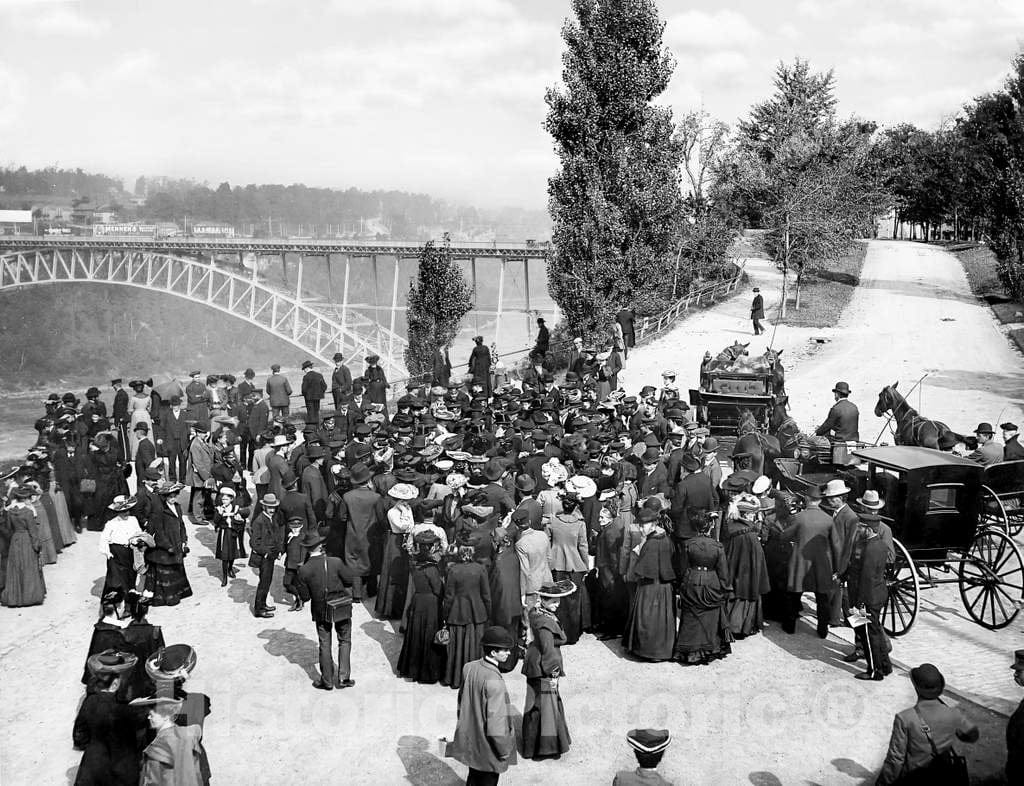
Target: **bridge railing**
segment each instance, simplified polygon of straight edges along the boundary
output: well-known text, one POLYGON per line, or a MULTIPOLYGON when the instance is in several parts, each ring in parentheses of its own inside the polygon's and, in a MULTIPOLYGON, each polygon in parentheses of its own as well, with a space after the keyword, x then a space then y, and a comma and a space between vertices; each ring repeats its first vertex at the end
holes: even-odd
POLYGON ((643 317, 635 331, 635 339, 637 346, 666 332, 675 322, 691 310, 716 303, 719 298, 729 295, 736 291, 745 276, 743 260, 733 260, 735 271, 730 277, 691 291, 676 301, 672 306, 657 314, 643 317))

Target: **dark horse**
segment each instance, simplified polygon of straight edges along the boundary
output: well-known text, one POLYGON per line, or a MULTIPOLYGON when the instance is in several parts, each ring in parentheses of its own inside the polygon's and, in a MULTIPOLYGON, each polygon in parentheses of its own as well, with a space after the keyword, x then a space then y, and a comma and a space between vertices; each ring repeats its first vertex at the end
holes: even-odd
POLYGON ((740 411, 737 427, 737 441, 732 455, 743 454, 750 454, 749 468, 761 475, 775 478, 775 459, 781 456, 780 444, 778 439, 760 431, 758 422, 751 410, 745 408, 740 411))
POLYGON ((777 399, 773 407, 769 422, 769 434, 776 438, 780 446, 780 451, 784 457, 791 458, 795 456, 800 430, 798 425, 787 409, 788 397, 783 395, 777 399))
POLYGON ((783 350, 774 350, 768 347, 763 355, 771 371, 772 381, 772 392, 776 397, 785 395, 785 370, 780 360, 783 350))
POLYGON ((896 390, 898 381, 881 389, 874 413, 878 418, 890 411, 896 422, 895 441, 897 445, 919 446, 948 451, 952 450, 958 442, 967 442, 968 438, 951 430, 945 423, 925 418, 912 408, 901 394, 896 390))

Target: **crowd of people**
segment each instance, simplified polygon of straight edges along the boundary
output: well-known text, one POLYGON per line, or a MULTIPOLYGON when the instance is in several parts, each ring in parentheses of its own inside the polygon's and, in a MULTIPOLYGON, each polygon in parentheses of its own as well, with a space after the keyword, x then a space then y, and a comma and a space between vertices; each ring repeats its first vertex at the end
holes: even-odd
MULTIPOLYGON (((507 766, 515 751, 491 743, 482 759, 463 721, 494 697, 494 680, 520 667, 527 689, 521 756, 554 759, 570 750, 571 737, 558 687, 583 632, 621 641, 622 653, 637 661, 673 661, 690 668, 726 658, 736 641, 759 634, 771 618, 795 634, 805 592, 815 593, 817 635, 862 615, 847 662, 865 661, 861 679, 880 681, 893 671, 879 614, 887 596, 884 568, 893 558, 892 535, 878 514, 885 502, 871 489, 855 499, 840 479, 795 497, 736 456, 732 466, 720 460, 721 444, 692 417, 671 372, 629 397, 616 383, 630 342, 625 335, 602 351, 576 343, 570 369, 559 384, 543 364, 544 324, 532 365, 519 385, 497 382, 485 370, 491 356, 478 340, 468 376, 454 379, 444 357, 429 385, 413 385, 388 408, 387 382, 375 356, 355 378, 338 354, 329 381, 308 361, 303 366, 304 425, 289 417, 293 389, 276 364, 261 390, 250 368, 242 376, 193 374, 185 388, 132 379, 133 399, 116 379, 112 419, 93 387, 82 405, 74 394, 51 395, 36 428, 40 437, 25 461, 3 473, 3 604, 18 607, 44 601, 43 568, 85 528, 98 531, 107 565, 101 609, 85 672, 91 697, 79 716, 83 728, 100 715, 113 735, 124 709, 114 698, 149 702, 151 727, 174 751, 134 747, 139 773, 161 756, 206 771, 200 732, 209 702, 197 712, 177 680, 154 681, 151 659, 183 657, 144 621, 149 606, 174 605, 193 593, 184 563, 189 550, 186 522, 214 529, 223 587, 245 559, 259 577, 251 613, 265 619, 276 614, 268 598, 279 561, 292 612, 309 606, 318 637, 320 676, 312 686, 325 692, 355 686, 351 660, 352 604, 372 599, 376 617, 395 621, 403 640, 396 671, 403 679, 460 689, 460 727, 452 749, 483 784, 507 766), (329 391, 334 408, 320 408, 329 391)), ((643 732, 648 760, 663 739, 643 732)), ((842 414, 842 429, 856 434, 855 411, 842 414)), ((138 715, 122 718, 142 741, 138 715)), ((837 382, 837 397, 845 407, 849 387, 837 382)), ((808 445, 797 438, 794 455, 808 445)))

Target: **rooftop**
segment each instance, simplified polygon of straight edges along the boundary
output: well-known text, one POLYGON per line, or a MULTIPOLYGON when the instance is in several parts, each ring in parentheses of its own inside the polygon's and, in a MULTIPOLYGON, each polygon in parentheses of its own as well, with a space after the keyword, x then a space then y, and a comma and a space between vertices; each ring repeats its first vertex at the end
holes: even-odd
POLYGON ((859 449, 853 452, 855 456, 869 462, 903 470, 913 470, 935 466, 954 466, 981 467, 978 463, 972 460, 934 449, 914 446, 878 446, 859 449))

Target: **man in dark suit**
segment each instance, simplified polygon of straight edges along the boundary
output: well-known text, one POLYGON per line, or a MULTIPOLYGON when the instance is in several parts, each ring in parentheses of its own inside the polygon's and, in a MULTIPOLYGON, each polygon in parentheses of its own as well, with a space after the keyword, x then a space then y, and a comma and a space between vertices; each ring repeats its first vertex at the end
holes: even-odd
POLYGON ((308 550, 309 555, 305 564, 298 569, 294 584, 301 599, 310 602, 311 615, 317 629, 320 679, 312 684, 314 688, 322 690, 340 689, 353 687, 355 683, 351 676, 351 607, 352 597, 348 587, 351 580, 341 558, 325 555, 323 545, 326 537, 314 532, 305 534, 301 545, 308 550), (338 639, 338 663, 336 672, 332 649, 332 628, 338 639), (333 608, 328 606, 328 599, 341 600, 342 604, 333 608))
POLYGON ((187 452, 189 444, 189 426, 187 420, 187 413, 181 406, 182 402, 181 397, 176 395, 171 397, 170 401, 171 407, 161 420, 160 428, 156 445, 168 459, 168 476, 170 480, 184 482, 187 462, 187 452))
POLYGON ((764 328, 761 323, 761 320, 764 319, 764 303, 759 288, 755 287, 753 290, 754 296, 752 302, 750 315, 753 325, 754 335, 759 335, 764 332, 764 328))
POLYGON ((149 465, 156 459, 156 448, 149 435, 149 424, 143 420, 136 424, 133 430, 138 439, 135 457, 135 475, 140 484, 149 465))
POLYGON ((831 436, 836 442, 859 441, 859 410, 848 398, 851 392, 849 385, 843 381, 838 381, 832 390, 836 402, 831 408, 825 421, 815 431, 816 436, 831 436))
POLYGON ((1011 422, 1000 423, 1004 445, 1003 449, 1004 453, 1003 460, 1008 461, 1020 460, 1024 459, 1024 447, 1018 442, 1018 426, 1011 422))
POLYGON ((315 522, 320 525, 325 519, 325 515, 328 491, 323 472, 323 467, 327 453, 323 447, 316 445, 312 445, 307 449, 306 456, 310 463, 302 471, 300 480, 302 492, 311 508, 315 522))
POLYGON ((123 388, 123 378, 111 379, 111 386, 115 392, 112 410, 113 425, 116 430, 120 440, 123 455, 129 458, 130 450, 128 432, 129 415, 128 411, 129 401, 129 396, 123 388))
POLYGON ((701 461, 691 454, 682 456, 680 464, 681 478, 672 491, 670 513, 674 529, 673 535, 679 552, 685 540, 695 537, 697 533, 691 523, 691 516, 697 513, 712 512, 718 509, 718 493, 707 474, 701 472, 701 461))
POLYGON ((483 474, 489 482, 482 491, 487 500, 484 505, 493 507, 494 511, 502 518, 516 507, 512 496, 501 482, 507 472, 501 460, 492 458, 484 467, 483 474))
POLYGON ((644 471, 637 485, 637 492, 641 499, 656 494, 663 494, 667 497, 669 493, 668 478, 668 471, 661 462, 661 451, 653 445, 645 450, 641 461, 644 467, 644 471))
POLYGON ((538 328, 538 332, 535 346, 533 350, 533 354, 538 356, 543 359, 549 350, 550 344, 550 331, 546 326, 544 318, 538 317, 536 321, 538 328))
POLYGON ((815 593, 817 620, 817 632, 820 638, 827 638, 831 614, 830 599, 836 580, 833 566, 837 562, 840 548, 836 535, 832 518, 820 508, 822 492, 819 486, 810 486, 803 494, 806 508, 792 517, 790 525, 781 533, 780 539, 794 543, 788 567, 789 614, 782 628, 789 634, 793 634, 802 607, 801 598, 803 591, 815 593))
POLYGON ((880 518, 877 514, 869 513, 860 515, 862 539, 859 548, 850 561, 848 586, 851 607, 861 607, 868 618, 869 622, 854 629, 858 644, 867 662, 867 671, 855 675, 856 679, 880 681, 892 672, 885 633, 881 621, 881 612, 888 598, 888 592, 885 574, 887 558, 886 546, 878 534, 880 518))
POLYGON ((380 569, 379 544, 383 536, 386 523, 386 506, 382 497, 371 487, 372 473, 365 463, 357 462, 351 466, 351 490, 343 495, 343 507, 339 513, 339 519, 347 524, 345 543, 345 564, 352 576, 353 598, 358 601, 375 594, 375 577, 380 569))
MULTIPOLYGON (((1007 760, 1005 769, 1006 783, 1024 783, 1024 702, 1022 700, 1009 719, 1006 730, 1007 760)), ((1024 650, 1019 649, 1014 652, 1014 662, 1012 666, 1014 681, 1019 687, 1024 687, 1024 650)))
POLYGON ((276 607, 267 604, 267 599, 272 581, 275 561, 284 549, 286 532, 285 521, 279 510, 279 498, 272 493, 266 493, 260 501, 260 512, 256 514, 250 526, 250 547, 253 553, 261 556, 258 584, 254 601, 253 613, 255 617, 269 618, 273 616, 276 607))
POLYGON ((284 495, 286 486, 285 479, 291 473, 286 456, 291 440, 284 434, 276 434, 271 443, 272 452, 268 454, 266 461, 268 490, 274 494, 279 501, 284 495))
POLYGON ((344 355, 340 352, 333 354, 334 368, 332 373, 331 390, 335 410, 340 410, 342 403, 348 401, 352 394, 353 382, 351 372, 348 367, 344 364, 344 355))
POLYGON ((317 425, 320 423, 320 407, 327 390, 326 382, 323 376, 315 369, 313 361, 307 360, 302 363, 302 369, 305 373, 301 385, 301 394, 304 400, 306 408, 306 422, 317 425))
MULTIPOLYGON (((822 509, 832 516, 834 529, 839 548, 834 571, 841 581, 846 575, 858 540, 862 535, 861 519, 846 502, 850 489, 841 478, 828 481, 823 491, 822 509)), ((831 600, 831 620, 833 625, 842 626, 849 611, 848 591, 841 584, 836 587, 831 600)))
POLYGON ((616 315, 616 321, 622 330, 624 349, 624 357, 628 358, 628 351, 635 346, 635 314, 633 309, 623 307, 616 315))

